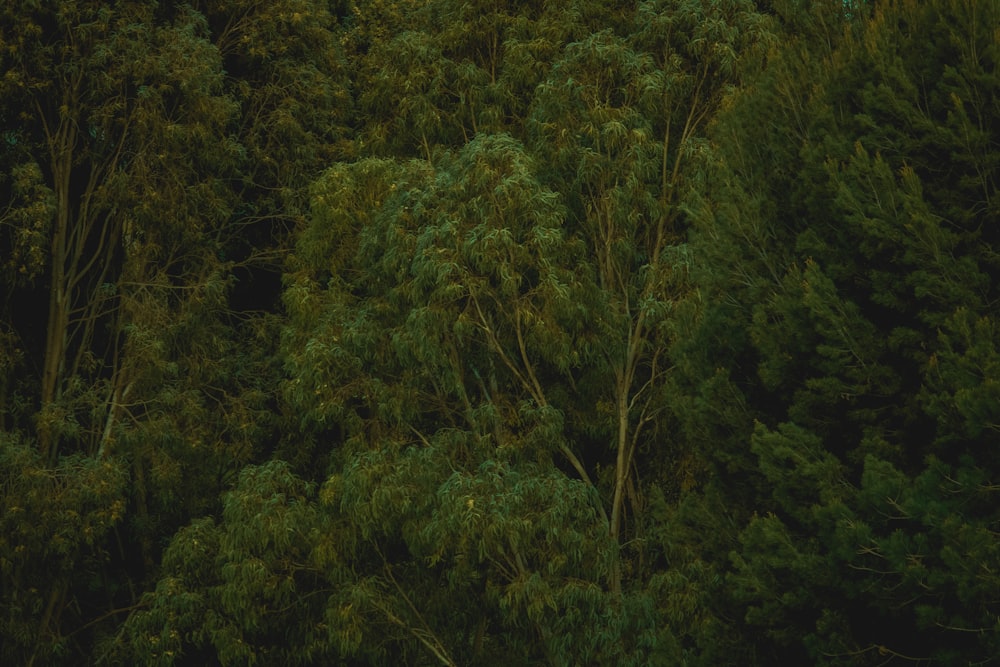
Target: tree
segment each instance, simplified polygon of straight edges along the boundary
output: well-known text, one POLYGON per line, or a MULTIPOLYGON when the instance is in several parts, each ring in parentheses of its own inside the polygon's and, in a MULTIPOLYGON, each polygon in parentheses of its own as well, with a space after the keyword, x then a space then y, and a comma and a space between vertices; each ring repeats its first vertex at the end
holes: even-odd
POLYGON ((117 647, 116 660, 155 665, 187 664, 192 661, 225 664, 262 664, 275 665, 327 663, 337 657, 332 632, 327 631, 325 594, 336 581, 324 581, 319 559, 320 547, 337 550, 336 536, 316 509, 314 487, 295 477, 284 463, 272 462, 259 467, 249 466, 243 470, 234 489, 225 494, 221 518, 201 517, 177 533, 163 557, 163 572, 154 591, 145 594, 145 608, 131 615, 124 627, 124 641, 117 647))
MULTIPOLYGON (((56 10, 11 7, 5 10, 5 158, 12 204, 4 215, 4 244, 10 251, 9 270, 19 275, 5 309, 9 335, 39 368, 36 387, 24 382, 19 395, 38 404, 38 447, 53 461, 61 443, 90 454, 108 455, 117 425, 145 411, 151 396, 136 396, 142 383, 162 384, 162 371, 184 354, 162 333, 168 320, 186 322, 185 335, 230 315, 227 300, 234 278, 263 281, 278 263, 281 241, 301 219, 304 185, 336 152, 348 106, 339 74, 331 17, 322 4, 301 2, 212 6, 235 18, 224 23, 221 14, 162 8, 156 2, 131 2, 109 9, 97 3, 76 3, 56 10), (44 288, 50 312, 30 311, 26 302, 44 288), (24 343, 39 333, 46 343, 43 349, 24 343)), ((277 304, 250 302, 240 289, 236 308, 259 312, 277 304)), ((219 357, 227 354, 218 347, 194 357, 219 357)), ((219 341, 226 336, 218 329, 202 339, 219 341)))
MULTIPOLYGON (((508 477, 520 480, 507 494, 516 497, 536 484, 562 489, 541 507, 564 516, 559 498, 582 498, 593 516, 579 514, 570 531, 585 535, 583 557, 566 555, 557 531, 541 537, 542 557, 522 550, 517 519, 525 509, 514 503, 491 523, 471 524, 472 536, 487 535, 472 573, 510 592, 536 576, 538 564, 555 559, 561 567, 542 576, 557 608, 571 598, 588 611, 577 619, 586 628, 600 612, 618 619, 593 637, 581 637, 577 627, 555 627, 531 610, 549 599, 540 587, 498 617, 519 612, 535 624, 542 641, 528 644, 529 655, 554 660, 651 660, 656 636, 651 602, 644 588, 642 556, 622 562, 624 532, 625 496, 639 497, 634 453, 648 443, 663 402, 669 299, 683 282, 685 250, 680 242, 681 216, 674 190, 683 190, 692 147, 707 118, 720 106, 727 81, 739 81, 736 53, 750 55, 766 27, 748 5, 663 6, 643 3, 636 27, 661 16, 672 17, 654 31, 626 38, 604 33, 565 47, 531 104, 527 147, 510 134, 466 133, 451 150, 428 148, 450 142, 422 139, 398 150, 408 159, 374 158, 337 166, 315 186, 313 222, 301 236, 285 301, 291 316, 284 347, 290 378, 284 393, 312 443, 330 443, 331 481, 344 494, 341 504, 389 569, 404 568, 410 578, 402 589, 424 591, 426 572, 409 564, 418 556, 445 565, 455 554, 440 537, 441 518, 456 507, 476 508, 479 493, 454 497, 454 489, 495 488, 508 477), (562 562, 585 568, 583 591, 563 579, 562 562), (686 42, 685 31, 699 24, 700 11, 711 13, 705 32, 686 42), (674 77, 667 80, 656 66, 667 62, 674 77)), ((426 621, 450 656, 480 633, 441 639, 442 622, 426 621)), ((445 50, 426 33, 407 33, 404 39, 441 50, 426 61, 440 64, 445 50)), ((506 637, 487 622, 486 637, 506 637)), ((439 118, 433 102, 426 117, 439 118)), ((492 62, 480 52, 472 62, 492 62)))
POLYGON ((119 462, 77 456, 65 458, 54 468, 43 461, 35 448, 4 432, 0 436, 0 511, 0 610, 1 659, 8 664, 54 664, 78 660, 73 641, 59 629, 70 626, 78 633, 91 629, 89 614, 105 612, 106 600, 93 592, 106 586, 104 564, 108 559, 106 540, 125 515, 127 470, 119 462), (75 605, 66 605, 67 592, 82 586, 91 590, 77 597, 75 605))
POLYGON ((730 610, 743 609, 758 654, 770 661, 877 664, 890 656, 952 664, 989 660, 996 651, 995 612, 988 600, 997 556, 987 537, 996 512, 985 504, 997 462, 989 446, 993 321, 996 156, 978 147, 994 145, 996 78, 995 10, 971 2, 878 3, 869 14, 835 22, 843 7, 817 7, 808 23, 819 33, 784 44, 756 85, 736 97, 714 129, 714 157, 704 169, 707 188, 693 200, 705 302, 700 345, 714 345, 709 368, 726 367, 729 394, 739 396, 747 415, 734 414, 730 434, 705 455, 719 464, 722 494, 747 508, 730 575, 730 610))
MULTIPOLYGON (((168 363, 162 344, 171 335, 159 327, 172 316, 174 332, 199 320, 217 304, 225 282, 210 237, 231 203, 219 180, 203 179, 201 173, 226 173, 231 155, 215 143, 236 109, 221 93, 218 61, 203 34, 198 16, 186 10, 158 17, 153 3, 124 3, 113 10, 98 3, 71 3, 54 7, 5 6, 0 15, 0 40, 3 44, 4 161, 14 179, 5 181, 13 203, 3 214, 0 241, 12 263, 4 267, 11 279, 3 307, 4 328, 20 359, 16 379, 5 379, 12 400, 2 406, 7 429, 36 437, 38 475, 60 477, 59 469, 68 469, 71 489, 78 469, 119 469, 112 457, 123 427, 157 411, 145 411, 168 363)), ((73 568, 102 568, 112 551, 103 544, 122 511, 118 507, 115 520, 75 539, 93 549, 93 560, 85 561, 86 548, 70 547, 50 583, 39 589, 48 596, 36 653, 55 660, 51 651, 65 641, 68 627, 85 628, 90 621, 64 612, 71 607, 96 616, 87 590, 98 582, 73 568)), ((50 526, 47 507, 64 507, 67 513, 111 512, 112 494, 98 494, 96 500, 109 503, 102 511, 88 508, 86 496, 61 492, 56 484, 49 500, 39 499, 35 512, 15 515, 23 525, 16 547, 30 560, 48 563, 47 548, 27 539, 31 525, 50 526), (80 507, 65 506, 76 498, 80 507)), ((131 495, 141 515, 145 509, 144 467, 137 467, 131 495)), ((111 609, 129 594, 118 582, 107 590, 111 609)), ((16 592, 3 602, 12 614, 23 602, 16 592)), ((13 591, 18 591, 17 572, 8 572, 13 591)))
MULTIPOLYGON (((766 23, 749 2, 711 3, 639 2, 631 32, 626 38, 604 30, 568 47, 537 95, 531 124, 538 153, 545 158, 547 182, 566 197, 570 212, 569 231, 587 246, 589 279, 596 289, 592 314, 596 344, 589 374, 598 392, 593 405, 602 422, 590 428, 611 441, 612 460, 603 463, 611 472, 608 529, 615 542, 625 542, 626 498, 630 498, 635 516, 641 515, 642 492, 637 479, 636 454, 655 440, 651 430, 663 426, 661 396, 669 371, 667 351, 672 305, 684 294, 688 259, 679 195, 687 187, 689 166, 699 149, 704 128, 722 102, 724 93, 740 80, 739 58, 749 58, 766 39, 766 23)), ((610 588, 621 592, 621 569, 611 573, 610 588)))
POLYGON ((357 589, 365 602, 350 614, 375 614, 376 622, 356 617, 366 636, 389 636, 395 627, 449 664, 500 651, 523 660, 586 661, 601 655, 640 660, 649 648, 628 612, 595 637, 579 634, 608 604, 598 582, 613 556, 593 481, 567 441, 557 395, 570 391, 570 370, 582 362, 575 348, 586 312, 578 297, 587 297, 575 272, 582 247, 562 234, 560 198, 538 185, 533 163, 517 141, 504 135, 479 137, 453 156, 443 155, 434 170, 422 160, 399 162, 373 159, 335 167, 314 188, 314 222, 302 236, 296 255, 297 271, 285 295, 291 321, 285 343, 290 376, 285 395, 315 438, 329 442, 343 433, 326 488, 359 543, 350 558, 365 575, 357 589), (571 624, 544 609, 577 609, 571 624), (455 600, 469 599, 476 611, 458 613, 455 600), (538 635, 531 640, 516 628, 526 622, 538 635), (574 472, 572 478, 552 466, 560 459, 574 472), (448 580, 451 594, 439 596, 440 579, 448 580))
POLYGON ((279 368, 273 356, 282 246, 302 219, 305 185, 339 150, 349 109, 328 2, 215 3, 202 14, 193 6, 137 0, 128 2, 8 3, 0 12, 0 121, 3 125, 0 186, 10 204, 0 215, 0 251, 5 279, 0 315, 0 424, 38 448, 40 466, 56 470, 81 456, 87 465, 129 463, 127 521, 104 535, 104 567, 114 555, 118 577, 107 577, 103 612, 86 606, 92 582, 82 575, 58 589, 47 637, 57 644, 97 620, 114 621, 111 610, 135 604, 143 578, 154 572, 160 546, 179 525, 217 505, 219 491, 232 482, 236 471, 276 441, 273 393, 279 368), (61 612, 82 606, 95 617, 87 621, 61 612))
POLYGON ((438 0, 428 3, 395 3, 390 7, 379 1, 357 3, 354 10, 355 22, 347 36, 357 77, 359 123, 358 154, 382 157, 422 157, 432 162, 438 147, 459 147, 481 133, 506 133, 523 140, 532 94, 566 44, 583 38, 597 27, 622 22, 622 13, 609 10, 601 4, 577 0, 559 3, 508 2, 461 2, 438 0))
POLYGON ((20 332, 22 339, 39 333, 46 343, 38 352, 38 443, 44 459, 55 462, 61 439, 78 437, 87 453, 103 452, 135 378, 128 362, 117 353, 121 343, 115 324, 150 285, 175 283, 185 271, 186 248, 205 243, 213 225, 224 219, 229 202, 215 183, 201 180, 200 171, 226 169, 227 151, 210 140, 222 134, 235 109, 221 93, 218 60, 202 33, 197 15, 186 11, 159 21, 152 3, 129 3, 112 11, 95 3, 75 3, 56 10, 10 6, 4 10, 6 152, 13 171, 22 175, 14 184, 17 205, 5 214, 6 245, 16 249, 21 266, 10 266, 25 278, 45 280, 47 307, 39 328, 20 332), (158 202, 171 201, 168 214, 158 202))

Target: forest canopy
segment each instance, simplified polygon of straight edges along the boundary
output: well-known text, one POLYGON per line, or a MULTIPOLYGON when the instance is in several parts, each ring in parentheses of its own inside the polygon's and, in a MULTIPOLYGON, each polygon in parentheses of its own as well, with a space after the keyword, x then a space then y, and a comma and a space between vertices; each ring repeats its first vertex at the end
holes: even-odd
POLYGON ((10 1, 0 11, 0 663, 32 665, 780 665, 993 664, 1000 653, 1000 319, 1000 4, 970 0, 665 0, 544 2, 457 0, 10 1))

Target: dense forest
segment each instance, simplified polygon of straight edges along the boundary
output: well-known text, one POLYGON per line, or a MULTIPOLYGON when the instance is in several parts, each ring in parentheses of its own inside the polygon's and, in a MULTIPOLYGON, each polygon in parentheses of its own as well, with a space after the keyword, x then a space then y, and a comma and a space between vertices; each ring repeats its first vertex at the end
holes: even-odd
POLYGON ((115 0, 5 0, 0 11, 0 661, 3 665, 988 665, 1000 662, 1000 1, 965 0, 115 0))

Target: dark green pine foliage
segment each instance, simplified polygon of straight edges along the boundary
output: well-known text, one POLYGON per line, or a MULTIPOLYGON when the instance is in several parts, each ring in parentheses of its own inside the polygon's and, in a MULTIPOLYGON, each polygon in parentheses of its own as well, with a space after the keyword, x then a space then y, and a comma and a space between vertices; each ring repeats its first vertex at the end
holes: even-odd
POLYGON ((765 663, 883 664, 886 659, 925 660, 940 664, 985 664, 998 654, 997 478, 997 291, 998 203, 1000 8, 995 3, 940 1, 883 3, 838 25, 841 8, 818 5, 797 20, 808 29, 802 38, 787 38, 755 86, 736 96, 714 129, 715 152, 706 162, 702 191, 691 200, 697 218, 695 246, 702 261, 700 314, 691 339, 676 349, 687 371, 703 378, 684 404, 702 411, 689 422, 696 438, 711 414, 726 420, 704 453, 719 476, 701 498, 726 497, 737 521, 750 520, 733 546, 726 604, 716 602, 765 663), (712 406, 706 397, 741 408, 712 406))

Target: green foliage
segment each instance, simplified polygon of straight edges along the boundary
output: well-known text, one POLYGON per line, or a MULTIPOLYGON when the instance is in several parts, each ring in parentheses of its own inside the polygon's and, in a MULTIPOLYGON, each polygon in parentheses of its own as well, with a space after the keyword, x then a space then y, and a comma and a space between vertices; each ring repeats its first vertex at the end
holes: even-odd
MULTIPOLYGON (((9 171, 11 202, 0 223, 9 227, 11 236, 9 256, 4 267, 5 273, 11 277, 11 282, 34 279, 44 269, 48 231, 55 212, 54 193, 45 185, 39 165, 33 161, 9 165, 9 171)), ((19 139, 12 133, 7 140, 7 154, 16 153, 14 149, 19 139)))
POLYGON ((490 461, 469 472, 433 471, 437 451, 412 449, 389 465, 376 452, 326 482, 317 501, 309 485, 294 477, 283 463, 245 469, 237 488, 226 497, 221 522, 202 519, 177 533, 164 557, 164 574, 155 591, 143 600, 148 609, 132 614, 126 626, 126 644, 117 648, 119 657, 148 664, 183 664, 192 660, 216 660, 222 664, 307 664, 352 659, 380 662, 390 659, 421 665, 431 656, 446 664, 461 664, 503 654, 511 664, 530 664, 542 658, 565 665, 590 661, 643 664, 656 639, 646 627, 631 646, 621 644, 621 638, 642 630, 628 626, 651 612, 640 598, 627 603, 634 609, 619 609, 586 575, 609 565, 594 560, 593 542, 608 541, 596 522, 589 489, 557 472, 490 461), (581 633, 599 619, 601 632, 581 633))
POLYGON ((248 467, 241 473, 239 483, 225 498, 220 523, 206 517, 177 532, 163 558, 164 572, 155 590, 143 599, 148 608, 132 615, 125 628, 127 643, 122 654, 142 664, 169 665, 207 659, 225 665, 259 664, 272 665, 309 664, 337 659, 324 619, 323 579, 311 555, 327 528, 316 511, 311 487, 292 475, 285 464, 273 463, 257 468, 248 467))
MULTIPOLYGON (((407 628, 425 649, 447 663, 472 646, 474 657, 490 642, 519 642, 504 653, 559 663, 666 660, 677 655, 668 631, 656 632, 657 606, 644 589, 643 491, 633 470, 640 456, 655 460, 668 373, 661 356, 671 335, 670 316, 686 285, 690 255, 681 240, 682 212, 678 204, 706 119, 721 105, 722 93, 742 76, 735 57, 753 58, 767 27, 746 3, 645 3, 564 47, 553 40, 550 8, 519 12, 516 21, 497 9, 432 3, 408 31, 392 39, 373 38, 361 71, 381 84, 364 86, 375 121, 362 135, 376 155, 398 155, 336 165, 314 187, 314 220, 300 237, 284 299, 291 318, 284 341, 289 378, 283 394, 312 441, 341 445, 326 458, 335 472, 328 489, 386 567, 362 590, 422 591, 421 616, 381 601, 389 628, 407 628), (456 622, 425 594, 428 573, 410 563, 422 558, 458 582, 460 572, 508 592, 486 616, 502 619, 447 635, 456 622), (570 503, 572 488, 582 491, 572 542, 546 530, 548 507, 570 503), (506 99, 494 91, 530 85, 525 128, 504 122, 506 99), (497 486, 495 469, 518 483, 490 493, 509 502, 486 505, 468 490, 497 486), (448 510, 478 507, 485 522, 449 527, 448 510), (561 494, 536 496, 535 516, 515 501, 537 485, 549 489, 557 481, 561 494), (541 610, 580 607, 568 626, 550 626, 541 610), (609 601, 614 611, 596 637, 577 632, 602 615, 609 601), (508 614, 534 627, 535 640, 510 632, 508 614), (481 38, 454 37, 457 16, 481 38), (457 541, 479 557, 441 548, 457 541), (571 570, 539 571, 543 564, 572 564, 571 570), (385 580, 394 570, 406 574, 406 583, 385 580), (533 543, 545 546, 539 559, 527 547, 533 543), (548 474, 554 463, 572 473, 548 474), (531 73, 512 69, 536 61, 531 73), (574 569, 581 585, 566 585, 574 569), (518 40, 536 30, 531 46, 518 40)), ((566 24, 573 31, 588 14, 589 9, 566 24)))
MULTIPOLYGON (((705 151, 704 124, 721 106, 725 92, 743 76, 736 59, 755 60, 767 39, 767 23, 748 3, 642 2, 620 32, 605 29, 567 46, 536 93, 529 130, 545 184, 564 195, 568 211, 566 230, 585 245, 594 355, 580 375, 582 395, 573 416, 583 425, 578 440, 600 439, 602 447, 584 457, 605 465, 604 485, 610 498, 609 529, 616 539, 642 547, 642 499, 636 490, 634 466, 659 465, 664 458, 682 459, 687 455, 670 440, 667 412, 671 368, 664 355, 674 334, 675 308, 690 291, 691 252, 684 239, 687 218, 679 196, 689 187, 695 158, 705 151), (625 513, 632 513, 637 521, 625 522, 625 513)), ((674 491, 683 485, 684 475, 671 470, 658 479, 674 491)), ((620 571, 611 575, 612 590, 620 586, 620 571)), ((627 556, 641 562, 642 552, 627 556)))
POLYGON ((52 594, 42 634, 45 639, 73 635, 61 649, 86 651, 100 622, 135 604, 147 577, 154 576, 162 546, 178 526, 217 507, 221 490, 277 436, 274 391, 280 364, 274 359, 280 263, 289 232, 301 220, 309 182, 329 161, 347 149, 342 140, 350 109, 329 2, 212 2, 205 7, 136 0, 126 2, 6 3, 0 13, 0 191, 9 203, 0 214, 0 261, 5 274, 0 299, 0 426, 36 444, 42 467, 54 472, 76 461, 125 461, 129 471, 127 517, 118 533, 100 532, 97 547, 117 556, 113 565, 97 558, 65 578, 104 592, 81 604, 72 587, 52 594))
POLYGON ((284 0, 280 2, 261 2, 257 0, 228 0, 194 3, 209 25, 212 44, 222 58, 227 78, 226 91, 240 107, 240 122, 229 129, 240 155, 238 192, 241 196, 235 240, 254 247, 260 253, 268 252, 265 233, 284 234, 305 215, 307 186, 330 161, 351 152, 347 140, 352 108, 340 35, 334 3, 311 0, 284 0))
MULTIPOLYGON (((723 475, 712 489, 745 501, 746 525, 732 549, 729 610, 745 609, 740 632, 764 631, 753 644, 765 661, 876 665, 887 657, 959 664, 991 659, 996 642, 995 609, 978 597, 997 561, 985 531, 994 511, 980 504, 998 470, 987 436, 994 423, 991 370, 994 364, 994 289, 995 158, 967 143, 990 144, 995 111, 981 101, 996 98, 998 80, 988 72, 997 53, 995 8, 946 1, 882 3, 844 27, 831 28, 823 6, 797 18, 820 38, 818 46, 793 38, 774 53, 756 85, 734 96, 712 130, 716 144, 703 163, 704 190, 694 192, 696 272, 708 305, 692 304, 691 332, 715 350, 699 363, 702 382, 687 390, 697 396, 718 389, 718 365, 725 368, 723 397, 735 392, 746 411, 701 410, 729 416, 732 431, 707 452, 707 464, 723 475), (752 437, 746 432, 749 418, 758 421, 752 437)), ((696 337, 677 349, 688 361, 696 337)))
POLYGON ((41 3, 23 0, 0 7, 0 437, 0 661, 21 664, 778 664, 991 663, 1000 650, 997 619, 997 355, 998 7, 969 1, 644 0, 633 2, 222 0, 41 3))
POLYGON ((380 637, 395 637, 395 652, 411 646, 457 663, 503 653, 528 663, 542 658, 562 664, 606 660, 645 663, 655 642, 649 600, 640 593, 613 604, 618 595, 600 585, 619 565, 599 490, 576 454, 565 414, 583 409, 574 394, 574 375, 593 361, 599 343, 586 318, 594 306, 594 288, 583 262, 584 245, 563 231, 564 209, 558 196, 540 185, 534 159, 509 135, 481 135, 455 154, 441 153, 433 168, 424 161, 369 160, 334 167, 314 188, 315 221, 302 236, 295 256, 299 268, 284 295, 291 319, 284 343, 289 374, 284 396, 319 442, 343 433, 343 445, 330 458, 336 472, 324 488, 324 498, 360 539, 351 568, 367 573, 355 589, 365 603, 352 608, 346 632, 363 633, 362 647, 380 637), (606 618, 606 632, 581 634, 597 618, 606 618), (455 609, 459 598, 476 601, 468 612, 455 609), (448 581, 448 595, 437 593, 435 581, 448 581), (552 466, 557 460, 573 470, 572 477, 552 466))
POLYGON ((362 155, 433 158, 438 147, 458 147, 480 134, 508 133, 523 141, 533 90, 543 79, 564 46, 600 28, 623 21, 621 16, 601 4, 577 0, 569 2, 459 2, 444 0, 428 3, 385 3, 377 0, 356 3, 352 28, 346 35, 353 56, 350 60, 357 73, 359 129, 358 152, 362 155))
POLYGON ((546 407, 535 364, 544 364, 545 372, 558 373, 580 363, 571 346, 582 310, 573 295, 581 288, 572 264, 580 249, 562 234, 559 199, 536 182, 532 163, 515 140, 502 136, 477 139, 456 157, 443 159, 436 174, 422 162, 394 163, 372 160, 335 168, 315 187, 316 223, 303 235, 297 255, 303 266, 284 297, 294 324, 286 340, 291 381, 285 393, 303 416, 318 424, 332 418, 344 419, 352 437, 365 437, 358 445, 371 447, 388 427, 396 431, 395 441, 412 439, 411 428, 450 424, 494 439, 494 446, 509 447, 515 442, 538 442, 543 452, 556 443, 533 440, 508 424, 534 422, 531 411, 546 407), (336 279, 330 262, 350 248, 357 254, 340 264, 336 279))
POLYGON ((9 664, 72 664, 71 642, 69 629, 82 630, 91 610, 102 602, 95 593, 103 584, 102 573, 111 556, 105 546, 108 536, 119 526, 125 513, 127 476, 124 466, 117 461, 78 457, 66 458, 55 469, 45 465, 34 448, 5 433, 0 433, 0 638, 0 659, 9 664))

